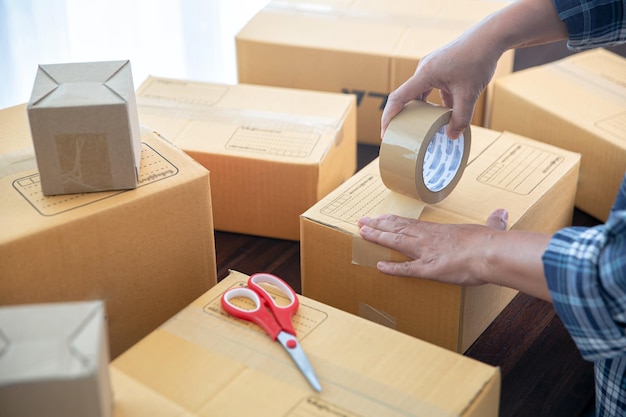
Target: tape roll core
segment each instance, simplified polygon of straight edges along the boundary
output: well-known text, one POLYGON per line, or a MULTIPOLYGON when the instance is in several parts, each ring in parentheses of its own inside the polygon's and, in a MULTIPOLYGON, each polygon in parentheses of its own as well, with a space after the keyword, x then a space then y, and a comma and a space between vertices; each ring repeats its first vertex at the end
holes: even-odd
POLYGON ((471 142, 471 131, 468 126, 458 139, 453 140, 447 137, 445 130, 451 115, 450 109, 421 101, 412 101, 391 121, 382 140, 379 158, 381 178, 387 188, 431 204, 439 202, 450 194, 460 179, 467 163, 471 142))

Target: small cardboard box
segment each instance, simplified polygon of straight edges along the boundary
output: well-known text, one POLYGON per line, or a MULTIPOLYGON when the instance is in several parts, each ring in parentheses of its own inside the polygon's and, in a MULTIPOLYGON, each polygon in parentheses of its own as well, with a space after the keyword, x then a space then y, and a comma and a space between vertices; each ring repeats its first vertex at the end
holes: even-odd
POLYGON ((626 170, 626 58, 603 49, 599 49, 573 55, 564 59, 511 74, 498 80, 494 85, 492 128, 498 130, 506 130, 582 154, 580 175, 575 204, 578 208, 603 221, 607 218, 626 170))
POLYGON ((113 358, 118 355, 215 284, 217 280, 209 178, 209 173, 187 155, 153 133, 146 131, 142 136, 142 158, 138 188, 132 190, 55 196, 42 196, 39 174, 34 167, 32 147, 24 105, 0 110, 0 165, 6 164, 5 175, 0 177, 0 292, 0 305, 78 301, 97 299, 105 300, 108 317, 110 349, 113 358))
POLYGON ((216 230, 299 241, 299 215, 325 195, 353 175, 356 169, 356 107, 354 98, 339 94, 249 85, 227 85, 149 77, 138 89, 137 96, 141 122, 158 131, 211 171, 214 225, 216 230))
MULTIPOLYGON (((236 36, 238 82, 244 83, 316 90, 356 95, 358 107, 358 129, 357 140, 361 143, 380 145, 380 120, 388 94, 412 76, 421 58, 451 41, 488 15, 504 6, 506 2, 497 2, 485 0, 439 0, 392 0, 382 1, 358 0, 354 1, 336 0, 305 1, 293 0, 289 1, 272 1, 248 22, 236 36)), ((472 122, 483 127, 489 95, 485 93, 479 99, 472 122)), ((507 51, 499 62, 495 77, 512 72, 514 51, 507 51)), ((441 105, 439 92, 434 90, 428 100, 441 105)))
POLYGON ((141 154, 141 142, 130 61, 107 61, 97 62, 39 65, 28 107, 28 114, 41 182, 43 195, 54 195, 136 188, 141 154))
POLYGON ((496 417, 498 413, 500 390, 500 373, 499 369, 372 323, 305 297, 300 297, 300 307, 293 320, 299 340, 322 386, 321 394, 314 391, 279 343, 273 341, 257 326, 229 316, 221 308, 220 295, 231 287, 245 285, 248 276, 232 271, 230 276, 111 363, 110 370, 115 399, 115 416, 246 416, 382 416, 397 417, 410 415, 429 416, 496 417))
MULTIPOLYGON (((306 296, 457 352, 465 352, 516 294, 514 290, 493 285, 465 287, 417 279, 410 279, 384 275, 375 268, 375 262, 382 259, 407 260, 400 254, 365 241, 358 236, 357 220, 362 216, 389 213, 415 218, 420 202, 393 192, 383 185, 377 159, 303 214, 301 220, 302 291, 306 296), (360 265, 352 260, 356 258, 362 259, 360 265)), ((514 134, 502 133, 479 127, 472 127, 472 144, 467 166, 455 189, 441 203, 425 206, 419 219, 436 222, 483 224, 494 209, 502 207, 509 211, 509 228, 545 232, 552 232, 571 223, 575 190, 579 164, 579 155, 514 134)))
POLYGON ((113 403, 109 375, 109 357, 104 303, 100 301, 28 305, 0 307, 0 415, 5 417, 44 416, 55 417, 111 417, 113 403))

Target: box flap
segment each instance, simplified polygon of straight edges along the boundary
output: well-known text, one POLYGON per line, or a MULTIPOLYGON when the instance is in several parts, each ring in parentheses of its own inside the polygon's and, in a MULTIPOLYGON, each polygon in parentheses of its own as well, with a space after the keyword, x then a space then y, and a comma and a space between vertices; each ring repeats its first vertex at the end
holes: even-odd
POLYGON ((116 63, 111 63, 112 71, 109 77, 102 83, 122 98, 123 100, 128 101, 134 99, 128 95, 134 96, 134 88, 131 67, 130 61, 122 61, 115 70, 116 63))
POLYGON ((34 85, 33 90, 31 94, 30 102, 34 104, 39 102, 45 97, 50 94, 59 86, 59 82, 54 79, 50 74, 46 72, 40 65, 37 70, 36 79, 37 81, 34 85))
POLYGON ((3 346, 0 350, 0 385, 23 383, 40 379, 63 378, 71 378, 94 372, 99 364, 101 350, 105 346, 100 339, 104 322, 104 304, 100 302, 77 302, 68 303, 13 306, 0 308, 0 334, 3 346))
MULTIPOLYGON (((126 93, 129 89, 128 81, 123 80, 129 76, 117 77, 118 73, 129 66, 129 61, 112 61, 108 62, 39 65, 33 90, 29 103, 29 108, 44 107, 61 107, 80 106, 123 103, 127 100, 126 93)), ((130 87, 130 91, 135 91, 130 87)))

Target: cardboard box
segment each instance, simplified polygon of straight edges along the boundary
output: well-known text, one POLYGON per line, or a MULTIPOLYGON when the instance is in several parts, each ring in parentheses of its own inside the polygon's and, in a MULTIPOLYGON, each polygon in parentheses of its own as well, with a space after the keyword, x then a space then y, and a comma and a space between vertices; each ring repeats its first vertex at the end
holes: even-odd
POLYGON ((582 154, 581 169, 575 205, 581 210, 603 221, 607 219, 626 170, 626 67, 626 59, 603 48, 573 55, 564 59, 515 73, 497 80, 494 86, 492 125, 493 129, 510 131, 582 154))
MULTIPOLYGON (((272 1, 246 24, 236 36, 238 82, 245 83, 307 89, 356 95, 358 107, 358 142, 368 144, 380 145, 380 120, 388 94, 412 76, 421 58, 450 42, 491 13, 503 7, 507 3, 484 0, 448 0, 444 1, 410 0, 375 1, 367 0, 326 0, 314 1, 292 0, 288 1, 272 1)), ((489 94, 484 93, 478 101, 472 123, 483 126, 489 94)), ((512 72, 514 51, 508 51, 500 60, 495 76, 512 72)), ((429 101, 441 104, 439 92, 435 90, 429 97, 429 101)))
POLYGON ((229 316, 220 308, 220 295, 229 288, 246 284, 248 276, 232 271, 228 277, 162 326, 112 362, 110 369, 115 399, 115 416, 259 416, 404 416, 408 415, 482 417, 498 416, 500 390, 500 373, 499 369, 372 323, 305 297, 300 297, 300 308, 293 321, 302 347, 322 385, 321 394, 314 391, 282 347, 254 325, 229 316))
POLYGON ((338 94, 250 85, 226 85, 149 77, 139 88, 137 94, 141 122, 158 131, 211 171, 214 224, 216 230, 299 241, 299 215, 325 195, 353 175, 356 169, 356 108, 354 98, 338 94))
MULTIPOLYGON (((0 305, 78 301, 100 299, 105 300, 108 317, 111 354, 114 358, 216 283, 216 267, 210 196, 209 173, 187 155, 150 131, 142 135, 142 160, 138 187, 134 190, 54 196, 42 196, 39 174, 36 169, 19 170, 0 177, 0 281, 0 305)), ((0 111, 0 161, 22 160, 19 165, 29 166, 28 155, 33 155, 25 107, 17 106, 0 111)))
POLYGON ((104 303, 100 301, 13 306, 0 308, 0 415, 5 417, 44 416, 55 417, 108 417, 112 415, 113 401, 109 376, 109 357, 104 303))
POLYGON ((472 144, 467 166, 455 189, 440 203, 426 206, 419 216, 423 203, 388 190, 381 181, 377 158, 348 181, 301 215, 301 243, 302 291, 306 296, 457 352, 465 352, 516 294, 514 290, 493 285, 465 287, 424 280, 395 277, 382 274, 374 266, 380 259, 407 260, 403 255, 365 241, 358 236, 357 220, 362 216, 389 213, 441 223, 460 223, 483 224, 494 209, 502 207, 509 211, 509 228, 545 232, 551 232, 571 224, 574 196, 579 164, 579 155, 514 134, 502 133, 479 127, 472 127, 472 144), (353 263, 353 258, 359 258, 360 264, 353 263))
POLYGON ((44 195, 54 195, 136 188, 141 155, 141 142, 130 61, 125 61, 97 62, 39 65, 28 107, 28 114, 41 181, 41 188, 44 195))

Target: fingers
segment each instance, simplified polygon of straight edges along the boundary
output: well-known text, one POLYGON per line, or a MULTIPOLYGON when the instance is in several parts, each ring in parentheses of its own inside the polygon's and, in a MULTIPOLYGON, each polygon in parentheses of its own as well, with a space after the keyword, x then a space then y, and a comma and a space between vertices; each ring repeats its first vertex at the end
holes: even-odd
POLYGON ((381 138, 382 138, 390 122, 404 107, 407 103, 413 100, 424 100, 430 93, 433 87, 427 82, 423 81, 423 77, 420 78, 413 76, 391 93, 389 94, 381 119, 381 138))
POLYGON ((367 217, 363 217, 358 221, 358 225, 361 229, 366 226, 367 230, 374 229, 378 231, 396 233, 405 232, 410 223, 418 222, 418 220, 406 218, 390 214, 384 214, 373 218, 367 217))
POLYGON ((387 220, 396 218, 397 216, 389 214, 383 214, 374 218, 372 217, 361 217, 358 221, 358 225, 359 227, 363 225, 371 226, 375 225, 383 220, 387 220))
POLYGON ((506 209, 496 209, 489 215, 486 224, 490 227, 497 230, 506 230, 507 225, 508 221, 508 213, 506 209))
POLYGON ((444 105, 452 110, 451 117, 446 129, 447 136, 451 139, 457 139, 461 134, 471 123, 476 102, 471 94, 451 94, 442 90, 441 89, 440 94, 444 105))
POLYGON ((414 276, 411 262, 395 262, 379 261, 377 264, 377 269, 381 272, 385 274, 403 277, 410 277, 414 276))
POLYGON ((458 138, 465 129, 470 125, 476 101, 474 101, 470 98, 464 97, 459 97, 455 102, 452 108, 452 112, 450 120, 446 130, 446 132, 449 138, 454 139, 458 138))
MULTIPOLYGON (((470 93, 453 95, 443 90, 439 90, 444 105, 452 110, 451 118, 447 127, 446 132, 447 136, 452 139, 458 138, 465 129, 470 125, 477 99, 470 93)), ((389 95, 387 103, 383 111, 381 122, 381 138, 383 138, 385 132, 390 122, 404 107, 409 102, 413 100, 425 100, 434 87, 426 87, 428 84, 419 84, 412 78, 396 90, 389 95)))
POLYGON ((380 135, 381 139, 383 138, 386 130, 388 126, 391 121, 402 109, 406 103, 403 103, 399 100, 391 100, 391 95, 390 95, 386 104, 384 108, 383 113, 381 119, 381 130, 380 135))
POLYGON ((396 216, 388 215, 384 215, 376 218, 362 218, 359 222, 359 233, 364 239, 372 242, 404 253, 410 246, 407 242, 407 237, 404 233, 407 224, 403 219, 396 216))
POLYGON ((360 234, 364 239, 389 248, 401 251, 402 252, 401 248, 406 239, 405 235, 396 233, 392 231, 381 230, 381 228, 376 228, 368 226, 362 226, 359 230, 360 234))
POLYGON ((375 218, 363 218, 358 222, 360 236, 366 240, 399 252, 413 259, 417 256, 416 250, 420 248, 421 239, 428 234, 428 230, 431 224, 417 220, 391 215, 382 215, 375 218))

